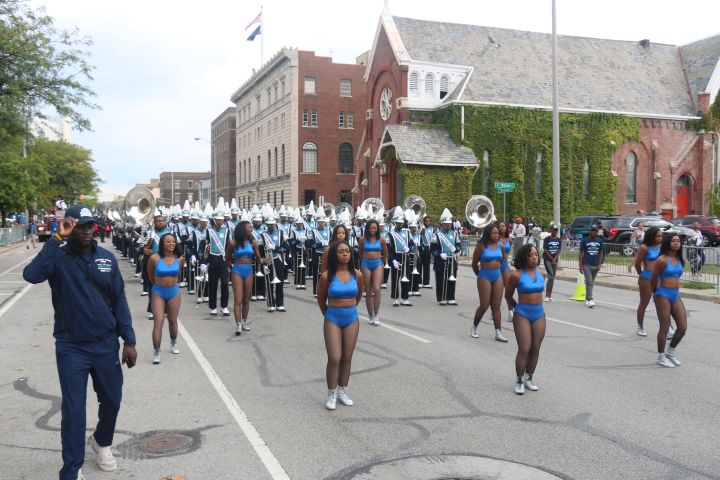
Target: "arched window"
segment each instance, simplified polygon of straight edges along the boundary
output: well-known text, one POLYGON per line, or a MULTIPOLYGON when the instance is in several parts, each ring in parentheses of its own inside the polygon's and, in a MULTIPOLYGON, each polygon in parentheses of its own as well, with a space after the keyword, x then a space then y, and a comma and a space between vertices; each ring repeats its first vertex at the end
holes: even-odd
POLYGON ((589 196, 590 176, 589 165, 587 159, 585 159, 583 169, 583 195, 586 200, 589 196))
POLYGON ((303 164, 303 173, 316 173, 317 169, 318 153, 316 144, 312 142, 306 142, 303 146, 302 150, 303 164))
POLYGON ((281 147, 281 151, 282 157, 281 155, 282 169, 282 173, 285 174, 285 168, 286 170, 285 161, 285 148, 283 143, 281 147))
POLYGON ((268 177, 271 177, 272 175, 272 170, 271 172, 272 166, 271 152, 270 148, 267 152, 268 172, 268 177))
POLYGON ((542 152, 538 152, 536 161, 535 178, 535 191, 536 197, 542 196, 542 165, 543 157, 542 152))
POLYGON ((339 173, 353 173, 353 150, 352 146, 348 143, 342 143, 339 148, 339 173))
POLYGON ((409 79, 409 95, 417 97, 419 94, 419 76, 418 72, 411 72, 409 79))
POLYGON ((626 194, 625 199, 626 203, 636 203, 636 178, 637 158, 635 152, 629 152, 626 158, 626 194))
POLYGON ((275 174, 276 176, 279 175, 278 164, 278 150, 276 146, 274 149, 274 158, 275 174))
POLYGON ((444 99, 447 95, 449 91, 449 78, 447 75, 443 75, 440 79, 440 99, 444 99))
POLYGON ((425 83, 424 87, 425 97, 433 98, 434 94, 434 75, 431 73, 427 73, 425 77, 425 83))
POLYGON ((483 173, 482 171, 483 179, 482 187, 483 194, 487 194, 489 189, 490 165, 489 166, 490 157, 490 153, 488 150, 484 150, 483 155, 483 173))

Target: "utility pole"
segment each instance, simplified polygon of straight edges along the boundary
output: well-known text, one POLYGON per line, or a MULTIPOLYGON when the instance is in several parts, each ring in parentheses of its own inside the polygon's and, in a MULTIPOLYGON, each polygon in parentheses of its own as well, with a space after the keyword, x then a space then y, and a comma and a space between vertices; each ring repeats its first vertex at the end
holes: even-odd
POLYGON ((552 147, 553 159, 552 163, 553 169, 553 220, 554 224, 560 226, 560 202, 561 198, 560 191, 560 169, 559 146, 559 121, 558 98, 558 79, 557 66, 558 62, 557 41, 556 8, 556 0, 552 0, 552 71, 553 93, 552 133, 552 147))

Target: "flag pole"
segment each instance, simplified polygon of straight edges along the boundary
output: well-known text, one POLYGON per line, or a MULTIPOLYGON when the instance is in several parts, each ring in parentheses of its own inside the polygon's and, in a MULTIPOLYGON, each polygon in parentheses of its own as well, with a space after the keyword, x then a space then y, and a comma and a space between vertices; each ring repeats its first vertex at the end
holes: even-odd
POLYGON ((262 67, 264 60, 264 33, 265 35, 264 26, 264 15, 263 8, 261 5, 261 11, 260 16, 261 20, 260 25, 261 47, 261 63, 260 67, 262 67))

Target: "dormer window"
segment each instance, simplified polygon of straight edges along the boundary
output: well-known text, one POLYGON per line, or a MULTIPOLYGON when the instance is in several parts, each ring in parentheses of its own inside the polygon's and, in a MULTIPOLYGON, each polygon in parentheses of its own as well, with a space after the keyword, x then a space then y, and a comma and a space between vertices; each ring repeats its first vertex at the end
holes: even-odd
POLYGON ((419 94, 419 74, 416 72, 411 72, 409 79, 409 96, 413 96, 417 97, 419 94))

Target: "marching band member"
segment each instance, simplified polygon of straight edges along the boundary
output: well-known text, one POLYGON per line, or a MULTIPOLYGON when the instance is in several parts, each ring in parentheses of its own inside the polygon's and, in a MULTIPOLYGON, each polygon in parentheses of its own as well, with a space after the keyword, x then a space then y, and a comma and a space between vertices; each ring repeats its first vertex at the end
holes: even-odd
POLYGON ((162 337, 162 331, 165 314, 167 314, 170 334, 170 352, 177 355, 179 351, 177 344, 178 325, 177 320, 181 302, 180 289, 178 278, 185 262, 181 250, 173 233, 164 233, 159 240, 159 251, 148 259, 148 277, 152 286, 150 298, 151 307, 154 318, 154 324, 152 334, 152 340, 154 351, 153 364, 160 364, 160 348, 162 337))
POLYGON ((321 210, 319 208, 315 218, 315 226, 312 230, 312 267, 313 296, 317 298, 317 281, 319 276, 321 259, 325 248, 329 243, 331 231, 325 226, 326 218, 321 210))
POLYGON ((393 219, 395 227, 390 233, 389 252, 390 262, 393 268, 391 270, 391 298, 394 300, 393 305, 395 307, 400 305, 407 306, 412 305, 408 299, 409 295, 409 286, 410 282, 407 276, 410 272, 409 268, 409 256, 410 248, 413 247, 409 232, 404 226, 405 220, 401 207, 396 207, 393 219))
POLYGON ((457 273, 457 262, 455 258, 455 254, 460 248, 461 243, 459 237, 452 227, 452 216, 449 210, 445 208, 440 218, 440 222, 441 228, 436 230, 436 241, 431 243, 431 251, 434 257, 433 261, 435 273, 436 285, 436 296, 437 302, 441 305, 457 305, 455 298, 455 277, 457 273))
POLYGON ((354 219, 353 217, 350 234, 354 239, 354 245, 350 245, 353 249, 354 261, 354 265, 360 265, 359 244, 360 240, 364 234, 364 230, 363 221, 361 208, 358 208, 355 212, 354 219))
POLYGON ((420 231, 420 244, 419 248, 420 252, 421 276, 421 281, 420 281, 422 288, 433 288, 430 282, 431 262, 432 257, 431 250, 431 244, 437 241, 436 234, 436 228, 432 224, 431 218, 429 216, 425 216, 422 221, 423 225, 420 231))
MULTIPOLYGON (((181 213, 181 219, 177 224, 175 228, 176 240, 181 250, 185 253, 189 239, 192 226, 190 219, 189 202, 186 200, 185 205, 186 209, 183 209, 181 213)), ((192 268, 190 261, 185 261, 180 277, 181 278, 180 287, 187 287, 189 294, 194 290, 190 279, 192 268)), ((186 255, 186 260, 189 258, 186 255)))
POLYGON ((221 300, 221 307, 223 316, 229 316, 228 304, 229 298, 229 278, 228 271, 225 260, 226 249, 230 234, 225 223, 223 211, 217 210, 213 216, 214 223, 212 227, 207 229, 206 234, 206 241, 209 246, 207 260, 206 258, 207 266, 209 289, 209 301, 210 315, 217 315, 217 292, 218 282, 220 282, 221 300))
POLYGON ((270 270, 265 274, 267 296, 269 300, 268 305, 268 311, 274 311, 285 312, 284 301, 284 282, 286 275, 286 271, 283 256, 287 249, 286 237, 282 229, 277 228, 277 220, 271 213, 266 220, 266 231, 263 233, 266 253, 272 263, 268 263, 270 270), (273 287, 273 280, 281 280, 275 284, 274 292, 270 291, 273 287))
POLYGON ((334 209, 333 208, 330 215, 328 218, 329 229, 330 231, 334 231, 336 226, 338 225, 338 219, 334 209))
POLYGON ((232 236, 235 231, 235 229, 240 222, 240 209, 237 207, 235 199, 233 197, 230 209, 230 218, 226 220, 227 228, 232 236))
POLYGON ((265 264, 265 259, 261 258, 258 247, 252 236, 252 226, 246 218, 239 222, 233 233, 233 238, 228 244, 225 257, 233 279, 232 283, 234 302, 234 316, 236 324, 235 335, 241 335, 243 331, 251 331, 247 324, 250 302, 250 296, 253 280, 253 273, 252 262, 255 258, 256 265, 265 264))
MULTIPOLYGON (((384 240, 386 245, 389 245, 389 232, 385 228, 385 220, 382 213, 377 220, 379 229, 379 233, 380 237, 384 240)), ((386 255, 386 261, 383 266, 383 277, 382 282, 380 286, 381 289, 387 289, 387 284, 389 279, 390 273, 391 268, 389 264, 389 259, 386 255)))
POLYGON ((383 281, 383 276, 385 271, 384 266, 388 260, 388 251, 385 239, 380 236, 378 220, 371 219, 366 223, 364 235, 359 239, 359 253, 361 260, 361 271, 363 275, 365 291, 367 292, 366 299, 366 306, 368 311, 369 323, 376 326, 379 325, 379 309, 381 301, 381 297, 380 286, 383 281))
MULTIPOLYGON (((265 244, 262 234, 265 230, 263 223, 263 218, 256 204, 254 205, 252 211, 252 221, 253 229, 252 234, 254 240, 258 246, 261 258, 265 258, 265 244)), ((265 280, 262 276, 258 277, 257 273, 262 270, 262 266, 254 263, 253 287, 250 299, 252 301, 261 300, 265 300, 265 280)))
POLYGON ((197 227, 193 230, 189 244, 190 248, 190 261, 195 267, 193 271, 193 275, 195 279, 195 283, 194 287, 197 293, 196 303, 209 302, 209 288, 206 281, 207 263, 205 256, 205 250, 207 235, 207 230, 209 219, 206 214, 200 215, 195 214, 199 217, 197 227))
POLYGON ((419 291, 421 278, 422 276, 419 268, 419 249, 420 235, 418 231, 417 217, 411 209, 410 211, 406 212, 406 219, 408 214, 410 214, 412 219, 408 219, 408 234, 410 237, 414 246, 410 251, 409 256, 409 265, 408 267, 411 273, 409 275, 410 279, 409 296, 422 296, 419 291))
POLYGON ((299 213, 297 212, 294 220, 294 224, 290 230, 289 241, 292 254, 294 280, 295 290, 306 289, 306 271, 309 261, 307 255, 308 251, 306 247, 307 236, 307 232, 305 228, 305 223, 299 213))
POLYGON ((484 229, 480 240, 475 247, 471 266, 477 277, 477 288, 480 300, 480 305, 476 310, 473 324, 470 335, 474 338, 478 338, 477 327, 487 309, 491 308, 493 321, 495 328, 495 341, 508 342, 501 332, 501 318, 500 307, 504 290, 501 268, 502 262, 507 259, 507 255, 499 243, 499 230, 497 224, 493 223, 484 229))
MULTIPOLYGON (((283 230, 285 237, 289 242, 291 226, 290 220, 292 217, 290 209, 286 209, 283 204, 279 210, 280 220, 277 227, 283 230)), ((288 248, 283 254, 283 262, 285 266, 286 273, 284 283, 289 283, 288 275, 289 271, 292 271, 292 252, 288 244, 288 248)))

